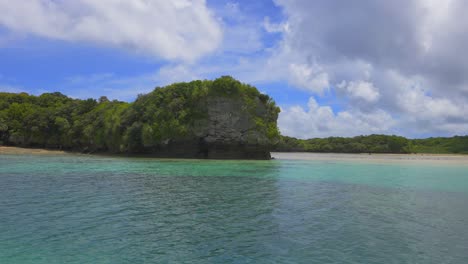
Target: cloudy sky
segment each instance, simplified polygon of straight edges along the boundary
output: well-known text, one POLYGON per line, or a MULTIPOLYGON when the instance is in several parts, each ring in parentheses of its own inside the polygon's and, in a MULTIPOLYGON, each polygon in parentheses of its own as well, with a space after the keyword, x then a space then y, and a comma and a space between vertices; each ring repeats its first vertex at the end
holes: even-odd
POLYGON ((411 137, 446 136, 468 134, 468 60, 465 53, 468 47, 468 0, 372 0, 352 1, 330 0, 243 0, 239 1, 199 0, 73 0, 26 0, 20 1, 0 0, 0 91, 17 92, 23 91, 34 94, 56 91, 78 98, 98 97, 106 94, 109 98, 131 101, 139 94, 173 82, 215 78, 222 75, 230 75, 240 80, 254 85, 274 98, 282 110, 278 123, 283 134, 302 138, 336 136, 351 136, 376 133, 395 134, 411 137))

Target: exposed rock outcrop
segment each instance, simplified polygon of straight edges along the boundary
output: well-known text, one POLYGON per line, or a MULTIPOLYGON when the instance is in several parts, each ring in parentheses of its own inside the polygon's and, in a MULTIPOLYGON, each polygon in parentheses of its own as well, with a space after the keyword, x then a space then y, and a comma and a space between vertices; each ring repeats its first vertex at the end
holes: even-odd
POLYGON ((199 151, 201 155, 206 158, 245 158, 270 159, 270 150, 272 143, 265 133, 261 133, 257 128, 254 118, 265 119, 267 112, 265 106, 261 104, 259 100, 256 103, 255 116, 248 112, 241 98, 215 97, 207 99, 207 118, 202 120, 197 120, 194 126, 194 134, 199 140, 199 151))
POLYGON ((268 112, 266 106, 257 98, 255 101, 254 111, 250 111, 241 98, 234 98, 219 96, 207 98, 201 101, 197 108, 204 109, 206 114, 204 118, 193 120, 193 125, 191 129, 192 136, 188 138, 181 138, 175 137, 167 139, 156 147, 148 151, 154 156, 163 157, 208 158, 206 159, 271 159, 270 150, 275 142, 276 138, 269 138, 265 132, 261 129, 256 121, 268 120, 268 112))
MULTIPOLYGON (((161 137, 161 141, 146 149, 146 152, 161 156, 191 157, 217 159, 270 159, 270 150, 278 139, 278 132, 276 122, 279 110, 268 96, 261 94, 253 87, 241 83, 229 77, 222 77, 207 85, 202 95, 196 99, 187 97, 193 96, 182 92, 184 102, 192 101, 192 104, 186 104, 182 109, 192 117, 182 123, 187 132, 181 135, 168 135, 161 137)), ((148 97, 156 97, 153 93, 164 93, 168 91, 163 89, 174 89, 175 94, 177 90, 181 91, 187 87, 176 86, 157 89, 148 97)), ((186 84, 190 86, 195 86, 196 82, 186 84)), ((153 116, 154 120, 160 120, 158 116, 153 116)), ((152 102, 149 98, 146 102, 152 102)))

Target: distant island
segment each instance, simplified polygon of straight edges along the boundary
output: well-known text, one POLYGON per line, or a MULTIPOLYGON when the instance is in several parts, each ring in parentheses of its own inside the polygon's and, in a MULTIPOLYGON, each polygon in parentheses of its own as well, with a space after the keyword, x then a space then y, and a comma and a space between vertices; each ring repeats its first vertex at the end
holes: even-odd
POLYGON ((87 153, 106 153, 160 157, 227 159, 271 159, 270 151, 287 152, 364 153, 399 153, 468 154, 468 136, 457 136, 449 138, 408 139, 400 136, 388 135, 372 135, 349 138, 335 137, 307 139, 300 139, 280 135, 277 125, 277 120, 280 110, 269 96, 261 93, 254 87, 240 82, 229 76, 224 76, 217 79, 176 83, 163 87, 158 87, 148 94, 141 95, 133 102, 110 101, 105 97, 83 100, 70 98, 60 93, 45 93, 39 96, 0 92, 0 145, 33 148, 54 149, 87 153))
POLYGON ((202 158, 225 159, 271 159, 270 150, 279 140, 279 132, 277 126, 277 120, 280 110, 269 96, 261 93, 254 87, 240 82, 227 75, 217 79, 177 83, 163 87, 158 87, 148 94, 138 96, 135 102, 110 101, 105 97, 83 100, 70 98, 60 93, 47 93, 37 96, 25 94, 0 93, 0 145, 54 149, 91 153, 107 153, 146 155, 158 157, 202 158))

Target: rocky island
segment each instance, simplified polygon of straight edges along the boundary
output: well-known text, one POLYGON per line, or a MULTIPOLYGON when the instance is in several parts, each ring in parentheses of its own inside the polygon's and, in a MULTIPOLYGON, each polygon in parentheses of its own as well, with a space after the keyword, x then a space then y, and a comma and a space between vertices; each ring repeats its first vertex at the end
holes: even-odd
POLYGON ((0 145, 57 149, 90 153, 107 153, 145 155, 157 157, 204 158, 215 159, 269 159, 272 146, 279 140, 279 132, 277 126, 277 118, 280 110, 269 96, 261 93, 254 87, 240 82, 226 75, 215 80, 194 81, 186 83, 177 83, 163 87, 158 87, 150 93, 141 95, 133 102, 109 101, 105 96, 97 100, 91 99, 83 100, 70 98, 60 93, 46 93, 39 96, 34 96, 23 93, 0 93, 0 145))

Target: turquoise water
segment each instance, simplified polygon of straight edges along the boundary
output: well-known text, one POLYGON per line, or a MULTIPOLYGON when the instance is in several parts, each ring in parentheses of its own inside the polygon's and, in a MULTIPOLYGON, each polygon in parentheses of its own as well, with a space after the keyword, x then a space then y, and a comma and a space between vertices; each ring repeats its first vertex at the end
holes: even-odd
POLYGON ((435 164, 379 164, 374 162, 278 160, 268 161, 221 161, 163 160, 132 158, 116 158, 76 155, 48 156, 0 155, 0 263, 347 263, 468 263, 468 166, 435 164))

